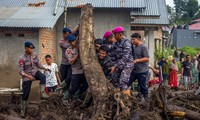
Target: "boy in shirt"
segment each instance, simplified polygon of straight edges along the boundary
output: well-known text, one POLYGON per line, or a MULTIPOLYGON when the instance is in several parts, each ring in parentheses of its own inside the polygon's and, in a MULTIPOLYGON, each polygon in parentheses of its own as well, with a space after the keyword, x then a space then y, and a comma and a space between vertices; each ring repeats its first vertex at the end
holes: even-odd
POLYGON ((45 56, 46 64, 44 65, 43 66, 51 71, 52 72, 46 71, 44 73, 46 77, 46 92, 50 95, 52 95, 53 91, 54 93, 56 88, 57 88, 58 84, 62 83, 61 82, 58 72, 58 69, 57 64, 52 62, 52 57, 49 55, 47 55, 45 56))

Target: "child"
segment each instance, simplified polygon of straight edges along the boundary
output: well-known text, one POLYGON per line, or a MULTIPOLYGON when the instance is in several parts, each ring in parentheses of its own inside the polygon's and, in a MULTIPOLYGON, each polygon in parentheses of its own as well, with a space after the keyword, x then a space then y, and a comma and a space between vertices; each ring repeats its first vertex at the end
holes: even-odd
POLYGON ((59 84, 61 83, 60 78, 58 74, 58 69, 57 64, 52 62, 52 57, 49 55, 47 55, 45 56, 46 64, 42 66, 46 67, 44 68, 50 69, 50 71, 45 71, 44 73, 46 77, 46 92, 50 95, 52 95, 53 91, 54 93, 56 88, 57 88, 59 82, 59 84))

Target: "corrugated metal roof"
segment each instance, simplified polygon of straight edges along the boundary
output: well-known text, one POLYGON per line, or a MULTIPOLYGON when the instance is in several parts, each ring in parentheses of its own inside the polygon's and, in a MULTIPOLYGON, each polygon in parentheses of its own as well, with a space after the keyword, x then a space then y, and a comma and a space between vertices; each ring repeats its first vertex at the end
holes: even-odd
POLYGON ((98 8, 144 8, 146 7, 145 2, 145 0, 67 0, 67 7, 72 8, 82 5, 89 3, 91 3, 93 7, 98 8))
POLYGON ((146 19, 136 18, 133 20, 132 20, 131 24, 141 24, 141 25, 143 24, 152 25, 150 24, 155 25, 167 25, 169 24, 169 20, 166 6, 166 1, 164 0, 158 0, 158 6, 160 7, 158 7, 161 14, 159 18, 160 19, 146 19))
POLYGON ((26 7, 16 8, 14 12, 13 7, 2 7, 4 8, 0 8, 0 12, 1 16, 0 21, 0 27, 26 27, 43 28, 53 28, 57 21, 61 15, 63 13, 64 9, 63 7, 58 7, 56 16, 53 15, 54 7, 26 7), (9 15, 6 14, 9 13, 9 15), (2 12, 5 11, 7 12, 2 12), (3 16, 5 17, 2 17, 3 16))
MULTIPOLYGON (((0 7, 7 7, 5 6, 10 7, 27 7, 29 3, 30 4, 31 2, 31 4, 35 4, 45 2, 44 6, 47 7, 54 7, 56 4, 56 0, 0 0, 0 7)), ((59 2, 58 6, 60 7, 64 7, 65 5, 65 0, 59 0, 59 2)))
POLYGON ((136 9, 132 11, 131 10, 131 15, 134 16, 160 16, 160 13, 158 4, 158 0, 145 0, 146 4, 146 9, 136 9))

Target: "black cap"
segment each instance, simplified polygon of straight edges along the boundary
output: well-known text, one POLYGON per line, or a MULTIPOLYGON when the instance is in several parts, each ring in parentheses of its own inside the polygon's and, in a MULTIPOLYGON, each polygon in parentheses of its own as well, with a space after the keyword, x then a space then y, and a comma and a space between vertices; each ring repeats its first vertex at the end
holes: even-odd
POLYGON ((35 48, 34 44, 28 41, 24 43, 25 48, 28 47, 28 48, 32 47, 34 49, 35 48))
POLYGON ((95 40, 95 44, 97 44, 102 45, 104 40, 100 38, 98 38, 95 40))

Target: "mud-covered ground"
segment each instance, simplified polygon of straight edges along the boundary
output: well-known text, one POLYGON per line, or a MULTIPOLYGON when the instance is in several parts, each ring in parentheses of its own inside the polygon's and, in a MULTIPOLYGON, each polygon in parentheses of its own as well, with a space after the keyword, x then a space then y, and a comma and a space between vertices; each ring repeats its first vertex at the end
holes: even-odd
MULTIPOLYGON (((83 119, 87 120, 91 115, 92 111, 91 107, 83 110, 76 106, 77 103, 73 102, 75 101, 70 101, 70 103, 68 106, 64 106, 61 99, 61 96, 56 95, 52 95, 49 100, 45 100, 43 101, 39 104, 29 104, 27 108, 26 117, 23 119, 31 120, 79 120, 83 119)), ((18 105, 8 102, 10 103, 1 102, 0 105, 0 120, 20 120, 22 119, 19 115, 20 111, 20 107, 19 103, 18 105)))
MULTIPOLYGON (((39 104, 29 104, 27 109, 26 116, 24 119, 31 120, 87 120, 92 116, 93 108, 92 106, 88 108, 82 109, 78 108, 78 103, 73 100, 69 101, 69 103, 67 106, 63 105, 62 100, 61 101, 62 96, 58 95, 52 95, 49 100, 45 100, 43 101, 39 104)), ((120 100, 124 103, 125 107, 129 108, 130 111, 130 115, 128 119, 135 120, 168 120, 166 119, 173 120, 191 120, 185 117, 172 116, 168 115, 166 118, 166 111, 164 112, 162 108, 162 104, 160 107, 159 104, 160 104, 156 97, 152 91, 152 95, 150 98, 149 103, 145 103, 144 101, 140 101, 135 98, 134 95, 130 98, 125 97, 127 96, 120 95, 119 100, 120 100)), ((200 95, 196 96, 191 92, 186 92, 180 91, 178 92, 166 93, 167 95, 167 104, 174 105, 193 111, 200 114, 200 95)), ((16 103, 16 104, 10 102, 14 102, 13 101, 10 101, 6 102, 1 102, 0 105, 0 120, 21 120, 23 119, 19 116, 20 108, 18 102, 14 101, 16 103)), ((105 120, 107 120, 111 119, 109 115, 109 114, 113 114, 112 119, 118 120, 122 120, 127 119, 125 114, 129 115, 121 109, 117 112, 121 111, 120 112, 119 116, 116 115, 117 109, 117 103, 114 98, 109 98, 111 99, 107 102, 108 106, 106 106, 108 110, 108 112, 101 116, 104 116, 105 120), (108 105, 111 104, 110 106, 108 105)), ((200 119, 197 114, 197 116, 196 120, 200 119)))

